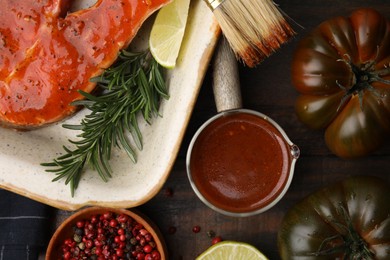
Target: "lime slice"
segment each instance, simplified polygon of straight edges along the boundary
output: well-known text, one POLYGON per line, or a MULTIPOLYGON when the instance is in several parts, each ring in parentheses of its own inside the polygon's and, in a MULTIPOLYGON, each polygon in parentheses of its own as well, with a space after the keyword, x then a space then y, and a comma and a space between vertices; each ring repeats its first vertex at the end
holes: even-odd
POLYGON ((268 260, 268 258, 263 255, 260 251, 253 246, 249 244, 241 242, 231 241, 225 241, 217 243, 209 248, 199 256, 195 260, 249 260, 247 259, 254 260, 268 260))
POLYGON ((175 68, 177 57, 178 57, 185 30, 188 15, 190 0, 173 0, 173 1, 159 10, 151 30, 149 41, 150 50, 153 56, 160 65, 166 68, 175 68))

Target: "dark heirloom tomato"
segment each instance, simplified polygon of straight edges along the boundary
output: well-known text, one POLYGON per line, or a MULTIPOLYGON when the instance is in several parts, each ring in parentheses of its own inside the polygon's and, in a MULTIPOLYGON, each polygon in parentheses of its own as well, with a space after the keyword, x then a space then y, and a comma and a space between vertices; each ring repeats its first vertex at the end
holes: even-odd
POLYGON ((366 8, 357 10, 349 17, 339 17, 328 20, 322 23, 307 36, 300 41, 294 54, 292 65, 292 83, 301 94, 296 103, 296 112, 300 120, 310 127, 315 129, 326 128, 325 135, 326 144, 333 153, 341 157, 349 158, 366 155, 379 147, 390 133, 390 22, 375 10, 366 8))
POLYGON ((379 178, 364 176, 355 176, 311 194, 305 199, 291 208, 282 221, 278 236, 278 242, 279 252, 282 259, 318 260, 323 259, 357 259, 361 260, 368 259, 390 259, 390 203, 389 199, 390 185, 379 178))

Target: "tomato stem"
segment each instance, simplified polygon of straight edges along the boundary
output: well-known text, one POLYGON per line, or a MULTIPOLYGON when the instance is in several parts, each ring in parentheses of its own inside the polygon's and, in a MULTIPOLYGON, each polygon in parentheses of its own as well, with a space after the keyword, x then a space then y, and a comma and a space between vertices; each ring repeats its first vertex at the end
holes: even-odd
POLYGON ((352 87, 348 88, 341 85, 337 80, 336 83, 339 87, 345 91, 345 93, 341 100, 337 110, 339 110, 349 98, 353 95, 358 95, 360 107, 363 111, 363 95, 365 90, 369 91, 379 98, 381 98, 381 96, 377 89, 375 89, 372 85, 373 82, 379 82, 390 85, 390 80, 383 79, 382 77, 390 74, 390 67, 385 67, 384 69, 377 71, 375 67, 376 63, 376 59, 367 62, 359 66, 353 64, 349 56, 346 55, 347 59, 340 59, 337 61, 341 61, 348 65, 352 72, 354 76, 352 84, 352 87))
POLYGON ((335 226, 339 228, 338 233, 342 233, 327 238, 323 240, 317 252, 310 254, 316 256, 327 256, 336 254, 340 254, 344 253, 344 259, 362 259, 369 260, 374 259, 374 255, 369 249, 366 242, 359 234, 354 227, 351 219, 343 205, 340 205, 339 210, 337 210, 338 214, 342 214, 342 219, 344 219, 345 223, 335 222, 337 221, 331 221, 335 226))

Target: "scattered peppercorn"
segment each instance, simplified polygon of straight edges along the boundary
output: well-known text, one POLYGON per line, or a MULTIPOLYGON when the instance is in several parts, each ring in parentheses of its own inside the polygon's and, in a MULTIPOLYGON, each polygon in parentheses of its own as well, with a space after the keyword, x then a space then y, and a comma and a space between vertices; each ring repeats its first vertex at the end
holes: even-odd
POLYGON ((199 233, 201 229, 200 226, 197 225, 193 227, 192 230, 194 233, 199 233))
POLYGON ((171 234, 177 233, 176 232, 176 227, 172 226, 171 225, 168 229, 168 233, 171 234))
POLYGON ((172 197, 174 192, 173 193, 173 189, 168 187, 168 188, 165 189, 165 195, 168 197, 172 197))
POLYGON ((73 236, 64 240, 62 247, 62 259, 116 259, 159 260, 161 257, 153 237, 149 231, 145 229, 142 225, 129 216, 124 214, 117 214, 110 211, 100 215, 95 215, 89 218, 77 222, 73 228, 74 232, 73 236))
POLYGON ((207 236, 210 238, 214 238, 216 234, 215 233, 213 230, 209 230, 208 232, 207 230, 207 236))
POLYGON ((212 239, 211 244, 214 245, 222 241, 222 238, 220 236, 216 236, 212 239))

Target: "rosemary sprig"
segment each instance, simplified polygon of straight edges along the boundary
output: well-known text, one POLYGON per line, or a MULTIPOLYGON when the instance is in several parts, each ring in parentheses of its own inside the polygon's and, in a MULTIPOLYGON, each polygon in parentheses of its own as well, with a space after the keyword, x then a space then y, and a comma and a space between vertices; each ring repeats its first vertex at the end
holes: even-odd
POLYGON ((91 80, 97 83, 97 88, 103 91, 97 96, 81 91, 79 92, 86 98, 71 103, 76 106, 83 106, 91 111, 84 117, 79 125, 63 124, 64 128, 81 131, 78 141, 70 140, 68 141, 76 147, 72 150, 64 146, 65 154, 48 163, 40 164, 51 168, 45 171, 57 174, 53 181, 65 178, 65 185, 70 184, 72 198, 79 184, 84 167, 89 167, 97 172, 105 183, 111 176, 112 172, 109 162, 111 155, 111 151, 114 146, 124 149, 133 162, 137 161, 136 153, 130 142, 126 133, 130 133, 133 140, 138 149, 142 150, 142 135, 138 125, 137 116, 140 112, 146 122, 150 124, 152 118, 159 115, 159 106, 161 98, 168 99, 168 93, 159 64, 153 59, 148 50, 140 53, 135 53, 124 50, 120 54, 115 64, 105 71, 102 75, 91 80))

